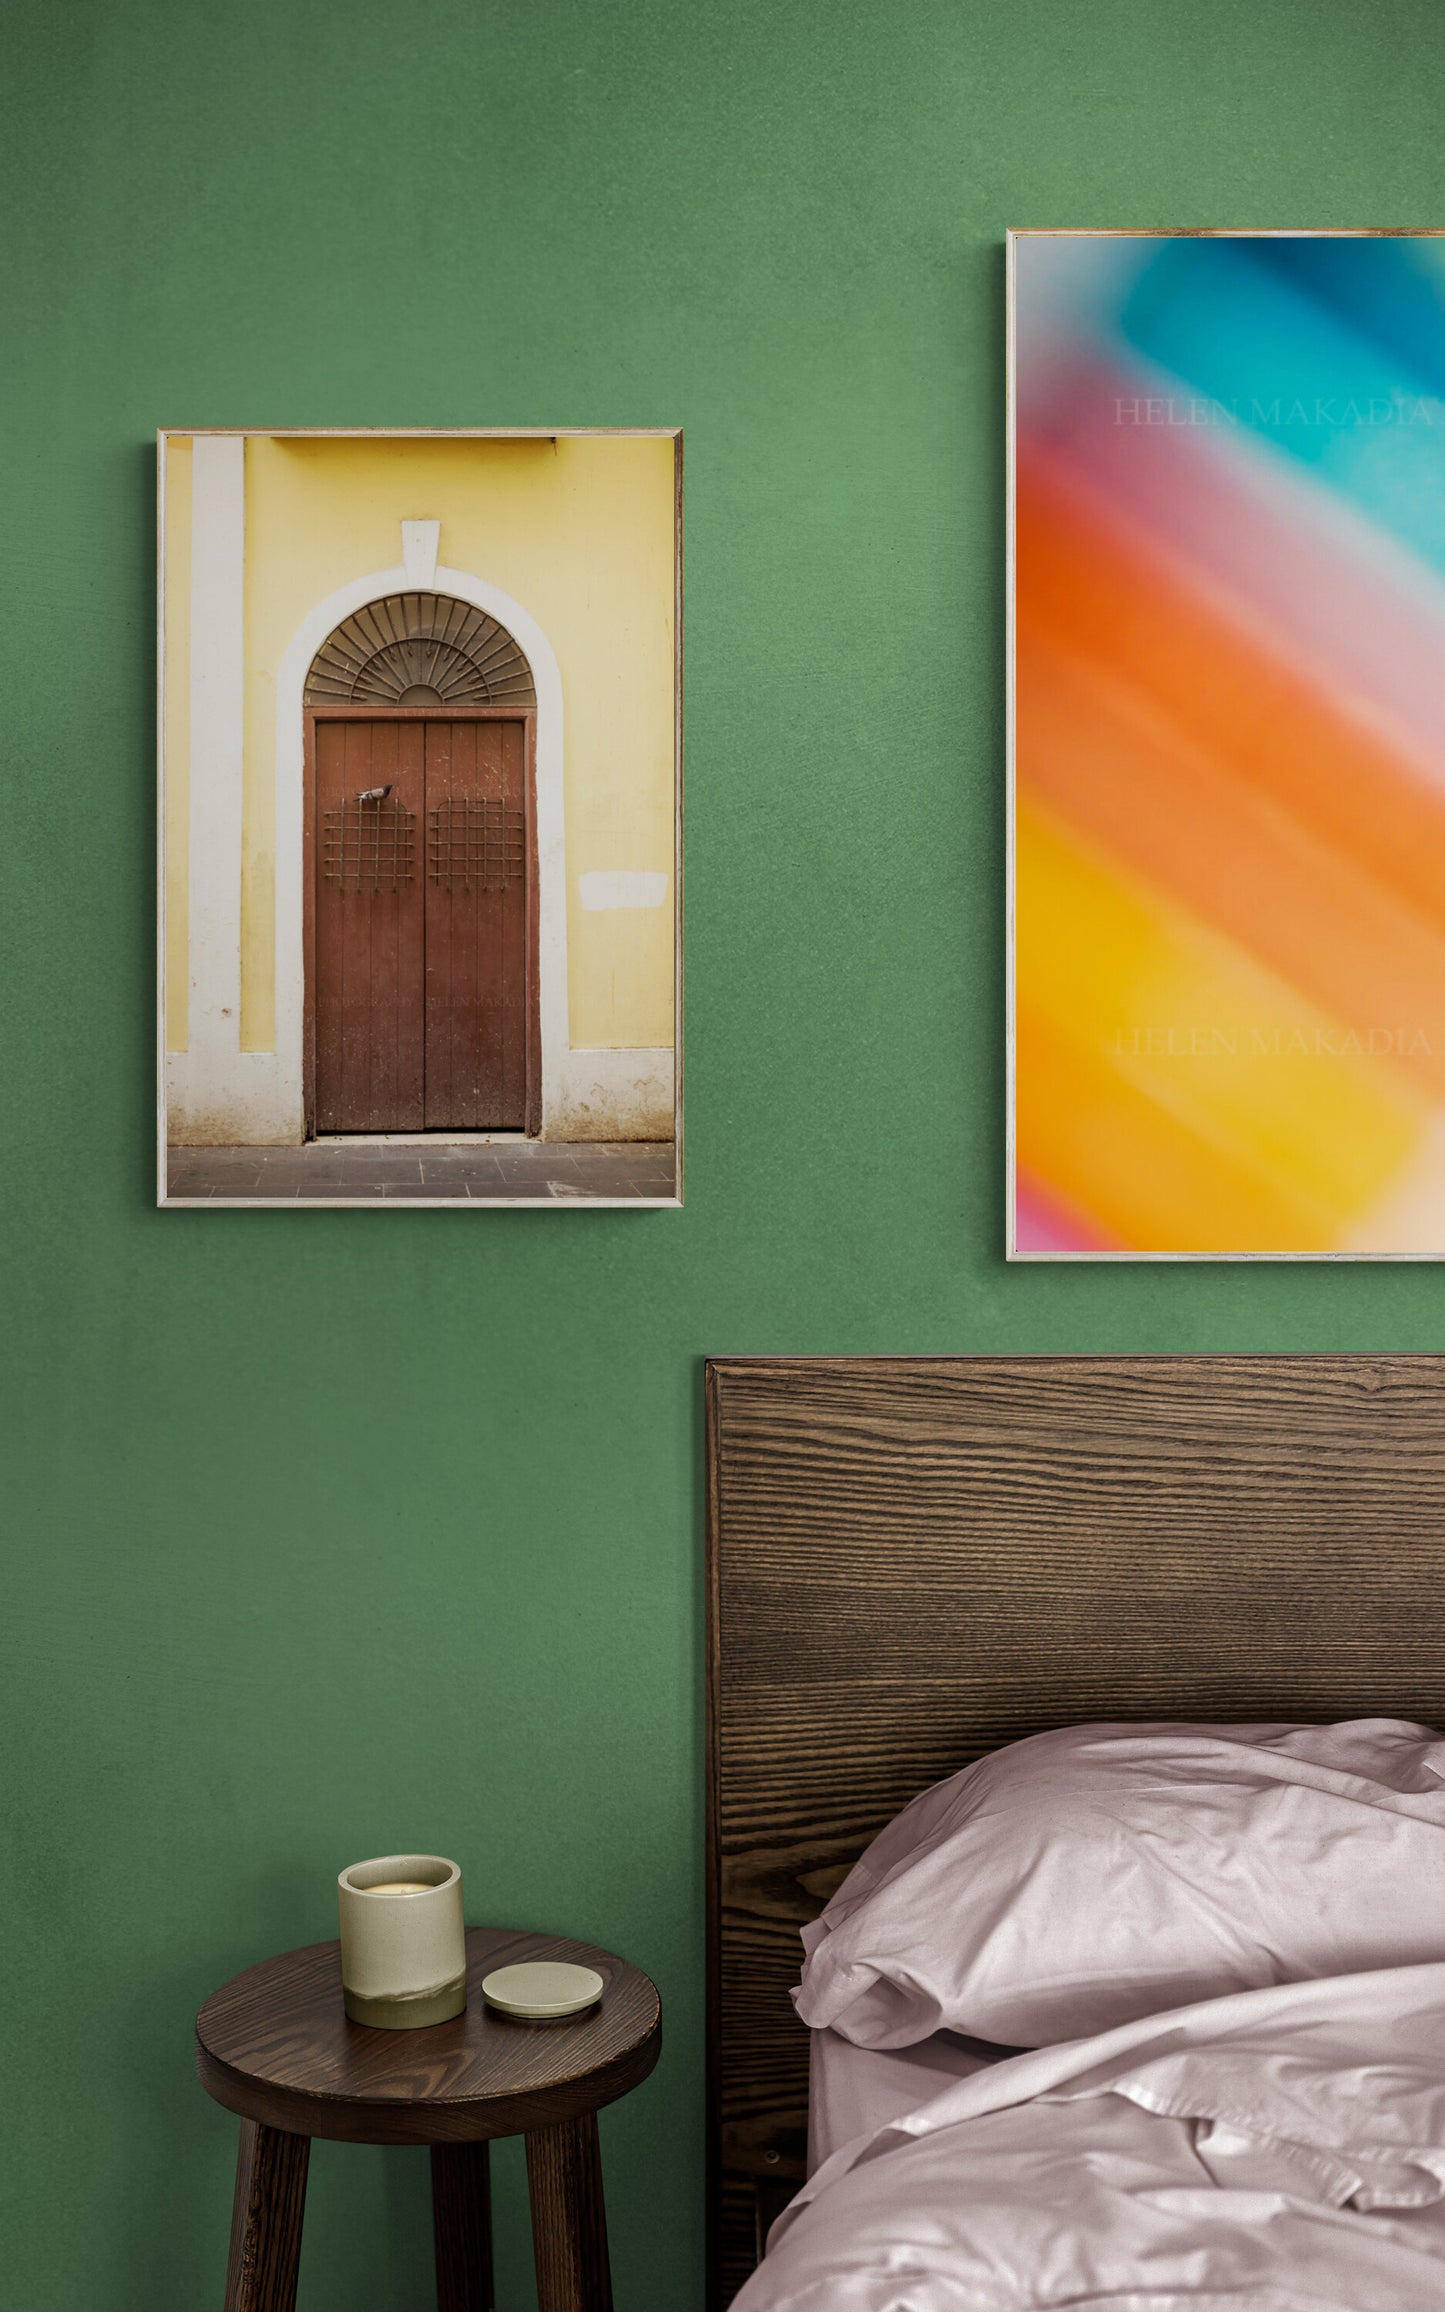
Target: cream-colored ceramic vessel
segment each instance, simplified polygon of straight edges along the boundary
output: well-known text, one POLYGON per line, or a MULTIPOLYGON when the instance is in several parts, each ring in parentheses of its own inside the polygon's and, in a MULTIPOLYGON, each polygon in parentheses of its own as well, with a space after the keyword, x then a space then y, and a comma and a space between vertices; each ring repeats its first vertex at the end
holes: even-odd
POLYGON ((466 2004, 466 1963, 461 1874, 456 1863, 436 1856, 405 1854, 377 1858, 346 1867, 338 1877, 342 1980, 345 2011, 353 2021, 384 2029, 422 2028, 461 2014, 466 2004))

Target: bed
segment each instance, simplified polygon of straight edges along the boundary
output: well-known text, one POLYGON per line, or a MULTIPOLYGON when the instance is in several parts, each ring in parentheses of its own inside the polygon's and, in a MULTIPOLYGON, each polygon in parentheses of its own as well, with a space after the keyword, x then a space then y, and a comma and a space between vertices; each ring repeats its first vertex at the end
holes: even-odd
MULTIPOLYGON (((717 1359, 707 1365, 711 2267, 717 2305, 728 2303, 758 2262, 767 2228, 803 2187, 808 2170, 809 2070, 818 2042, 793 2011, 801 1926, 815 1918, 870 1840, 924 1787, 1022 1737, 1094 1721, 1445 1720, 1445 1358, 1382 1356, 717 1359)), ((962 2049, 957 2095, 977 2102, 986 2056, 962 2049)), ((846 2110, 858 2074, 825 2099, 846 2110)))

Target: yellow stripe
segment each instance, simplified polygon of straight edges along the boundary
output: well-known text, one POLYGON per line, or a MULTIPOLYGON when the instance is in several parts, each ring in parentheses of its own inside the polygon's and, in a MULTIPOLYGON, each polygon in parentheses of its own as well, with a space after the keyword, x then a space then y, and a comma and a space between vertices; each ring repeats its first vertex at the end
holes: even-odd
POLYGON ((1339 1246, 1363 1209, 1394 1179, 1420 1142, 1428 1107, 1386 1058, 1372 1058, 1350 1032, 1144 882, 1122 874, 1037 807, 1020 805, 1017 835, 1017 1063, 1019 1154, 1023 1167, 1135 1249, 1180 1251, 1325 1250, 1339 1246))

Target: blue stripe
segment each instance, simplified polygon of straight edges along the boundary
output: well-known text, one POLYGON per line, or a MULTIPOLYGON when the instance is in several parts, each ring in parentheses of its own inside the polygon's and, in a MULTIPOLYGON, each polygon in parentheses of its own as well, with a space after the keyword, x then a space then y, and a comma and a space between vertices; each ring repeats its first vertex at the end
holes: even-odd
MULTIPOLYGON (((1184 393, 1213 405, 1207 423, 1242 426, 1300 462, 1436 567, 1445 571, 1445 406, 1433 396, 1432 381, 1293 278, 1289 267, 1260 256, 1260 242, 1182 240, 1165 243, 1134 285, 1119 316, 1122 335, 1142 355, 1180 380, 1184 393)), ((1392 244, 1347 244, 1377 257, 1392 244)))
POLYGON ((1251 246, 1259 259, 1373 342, 1386 359, 1401 362, 1434 392, 1445 392, 1445 273, 1429 263, 1416 243, 1386 239, 1286 238, 1255 241, 1251 246))

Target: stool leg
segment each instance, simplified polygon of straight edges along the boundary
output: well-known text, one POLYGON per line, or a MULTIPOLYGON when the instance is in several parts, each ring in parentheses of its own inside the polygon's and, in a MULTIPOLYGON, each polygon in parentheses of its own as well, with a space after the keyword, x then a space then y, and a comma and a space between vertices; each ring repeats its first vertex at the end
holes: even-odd
POLYGON ((613 2312, 596 2114, 590 2113, 526 2135, 526 2148, 539 2312, 613 2312))
POLYGON ((241 2124, 224 2312, 294 2312, 301 2245, 310 2139, 245 2119, 241 2124))
POLYGON ((484 2142, 432 2145, 430 2153, 437 2303, 439 2312, 495 2312, 492 2252, 488 2144, 484 2142))

